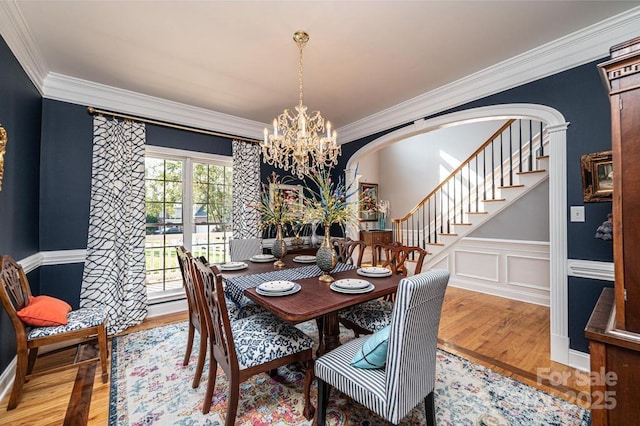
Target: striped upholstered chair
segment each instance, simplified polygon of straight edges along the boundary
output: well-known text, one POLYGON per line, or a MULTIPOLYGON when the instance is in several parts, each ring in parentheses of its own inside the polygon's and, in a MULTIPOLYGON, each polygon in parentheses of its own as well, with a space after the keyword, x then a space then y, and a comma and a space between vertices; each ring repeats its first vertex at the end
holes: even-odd
POLYGON ((262 253, 262 240, 258 238, 251 238, 247 239, 233 239, 229 240, 229 244, 230 254, 231 261, 240 261, 249 259, 254 255, 262 253))
POLYGON ((388 347, 386 353, 386 364, 381 368, 359 368, 352 365, 352 360, 358 357, 365 347, 363 343, 372 336, 361 337, 350 341, 317 359, 315 365, 315 373, 318 380, 318 402, 317 415, 318 425, 324 425, 331 387, 335 387, 390 422, 396 424, 424 399, 425 405, 425 412, 428 425, 435 425, 434 389, 435 385, 437 336, 443 300, 449 277, 448 270, 432 270, 425 273, 402 279, 399 285, 388 335, 388 347))

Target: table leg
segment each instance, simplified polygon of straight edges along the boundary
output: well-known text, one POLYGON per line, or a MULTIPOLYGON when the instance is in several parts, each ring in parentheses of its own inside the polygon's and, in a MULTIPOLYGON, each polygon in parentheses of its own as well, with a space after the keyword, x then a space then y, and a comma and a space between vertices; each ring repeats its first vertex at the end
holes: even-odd
POLYGON ((340 334, 338 316, 336 312, 331 314, 325 315, 324 320, 324 336, 320 345, 319 351, 323 354, 332 350, 340 346, 339 333, 340 334))

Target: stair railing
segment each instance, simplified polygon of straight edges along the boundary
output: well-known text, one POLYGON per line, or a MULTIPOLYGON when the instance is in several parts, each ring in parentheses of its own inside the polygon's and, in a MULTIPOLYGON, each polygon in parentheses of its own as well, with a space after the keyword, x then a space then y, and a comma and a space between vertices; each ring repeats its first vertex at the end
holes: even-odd
POLYGON ((537 166, 536 157, 543 157, 545 148, 543 123, 520 119, 509 119, 464 161, 443 180, 420 202, 404 217, 392 219, 394 240, 406 245, 418 246, 426 249, 428 245, 441 245, 440 235, 451 235, 453 225, 470 225, 464 221, 465 214, 484 213, 482 209, 485 202, 501 200, 498 193, 502 189, 515 186, 515 175, 534 172, 537 166), (534 126, 539 131, 534 135, 534 126))

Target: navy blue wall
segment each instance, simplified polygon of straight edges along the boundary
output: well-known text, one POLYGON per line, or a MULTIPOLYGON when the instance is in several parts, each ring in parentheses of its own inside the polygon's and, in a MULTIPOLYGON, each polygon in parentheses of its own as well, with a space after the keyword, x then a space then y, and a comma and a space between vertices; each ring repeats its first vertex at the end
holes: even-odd
MULTIPOLYGON (((38 251, 39 167, 40 156, 41 96, 21 67, 2 38, 0 40, 0 123, 8 133, 8 142, 4 159, 4 176, 0 193, 0 254, 8 254, 18 261, 38 251)), ((2 308, 0 315, 0 372, 4 371, 15 355, 15 338, 9 318, 2 308)), ((29 277, 35 285, 37 291, 37 274, 30 273, 29 277)))
MULTIPOLYGON (((596 228, 605 220, 612 207, 610 202, 594 203, 584 203, 581 178, 580 156, 587 153, 602 151, 611 149, 611 128, 609 100, 598 73, 596 65, 607 58, 603 59, 472 102, 460 106, 425 118, 430 118, 458 111, 484 106, 511 103, 529 103, 546 105, 554 108, 561 112, 570 124, 567 133, 567 197, 568 205, 585 205, 586 222, 582 223, 571 223, 567 217, 568 258, 612 262, 613 258, 612 243, 594 239, 596 228)), ((602 288, 612 285, 608 282, 596 280, 578 280, 570 278, 569 306, 570 340, 570 348, 588 352, 588 347, 583 330, 602 288)), ((343 146, 343 156, 341 160, 341 169, 343 169, 351 155, 365 144, 403 126, 394 128, 343 146)))

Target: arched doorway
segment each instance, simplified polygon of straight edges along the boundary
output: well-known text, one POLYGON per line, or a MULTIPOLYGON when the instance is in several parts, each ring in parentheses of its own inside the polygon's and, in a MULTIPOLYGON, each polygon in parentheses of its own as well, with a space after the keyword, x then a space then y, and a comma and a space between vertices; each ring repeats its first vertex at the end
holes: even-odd
MULTIPOLYGON (((566 160, 566 132, 569 124, 560 112, 548 106, 533 104, 503 104, 470 109, 428 119, 417 120, 412 125, 397 130, 372 141, 354 153, 347 163, 347 185, 353 184, 354 171, 359 158, 406 138, 456 124, 487 120, 517 118, 537 120, 545 123, 549 141, 549 206, 550 286, 550 312, 551 360, 564 364, 569 366, 568 307, 567 243, 567 183, 566 160)), ((357 238, 355 231, 351 230, 351 238, 357 238)))

